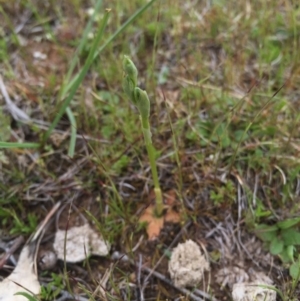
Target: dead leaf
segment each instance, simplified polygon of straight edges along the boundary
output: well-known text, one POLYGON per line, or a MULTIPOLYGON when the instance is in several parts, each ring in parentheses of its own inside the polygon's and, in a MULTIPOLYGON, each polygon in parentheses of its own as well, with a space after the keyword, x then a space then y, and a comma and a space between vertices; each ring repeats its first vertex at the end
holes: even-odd
MULTIPOLYGON (((147 222, 146 230, 148 235, 148 240, 154 240, 159 236, 160 232, 163 227, 165 222, 179 223, 181 221, 181 217, 180 213, 174 210, 174 206, 176 203, 176 193, 173 189, 167 192, 169 193, 164 194, 165 200, 165 214, 160 217, 155 216, 154 210, 156 205, 151 205, 145 209, 139 220, 141 222, 147 222)), ((153 196, 152 192, 149 193, 149 198, 153 196)))
POLYGON ((147 226, 146 230, 148 235, 148 239, 150 240, 154 240, 155 239, 159 236, 160 232, 163 227, 164 223, 164 216, 160 217, 156 217, 154 213, 155 206, 153 205, 149 205, 151 206, 147 207, 143 214, 140 217, 139 221, 142 222, 147 222, 147 226))
POLYGON ((164 217, 165 222, 179 223, 181 221, 181 217, 180 214, 173 209, 171 208, 169 208, 166 213, 164 217))

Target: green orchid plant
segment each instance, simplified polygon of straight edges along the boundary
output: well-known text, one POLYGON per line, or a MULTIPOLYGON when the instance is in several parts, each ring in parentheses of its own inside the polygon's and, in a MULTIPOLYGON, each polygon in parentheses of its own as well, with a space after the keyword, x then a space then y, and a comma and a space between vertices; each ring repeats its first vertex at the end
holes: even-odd
POLYGON ((154 212, 156 216, 162 216, 164 207, 163 203, 162 192, 159 183, 156 163, 155 160, 155 151, 152 142, 151 135, 152 137, 149 120, 150 112, 150 103, 149 98, 147 92, 141 89, 137 85, 138 71, 136 67, 132 61, 129 57, 125 55, 123 59, 123 68, 124 72, 123 85, 123 89, 126 94, 129 98, 132 103, 136 106, 139 111, 143 134, 146 147, 150 164, 153 179, 155 196, 156 198, 155 208, 154 212))

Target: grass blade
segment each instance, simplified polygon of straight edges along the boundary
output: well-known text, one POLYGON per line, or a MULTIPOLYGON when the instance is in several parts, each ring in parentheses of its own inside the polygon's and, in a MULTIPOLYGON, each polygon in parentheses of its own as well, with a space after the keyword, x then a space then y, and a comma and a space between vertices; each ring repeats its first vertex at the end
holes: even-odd
POLYGON ((5 149, 22 148, 39 148, 41 145, 38 143, 27 143, 11 142, 0 142, 0 149, 5 149))
MULTIPOLYGON (((97 58, 97 57, 108 45, 120 34, 137 18, 149 8, 156 0, 151 0, 135 12, 123 25, 112 34, 109 38, 97 51, 94 55, 94 59, 97 58)), ((78 76, 78 75, 74 77, 65 90, 65 92, 69 91, 76 80, 78 76)))
POLYGON ((109 15, 109 11, 107 10, 102 23, 101 27, 96 36, 94 42, 90 51, 87 59, 84 66, 76 79, 72 84, 70 91, 70 93, 66 99, 64 100, 62 105, 54 120, 45 134, 44 138, 44 142, 48 139, 51 134, 51 133, 58 123, 65 112, 70 103, 74 96, 77 90, 84 78, 94 59, 94 56, 96 52, 96 50, 100 41, 103 36, 104 30, 106 27, 109 15))
POLYGON ((76 120, 70 108, 68 106, 66 109, 66 113, 69 119, 71 126, 71 137, 69 146, 68 155, 71 159, 72 158, 74 157, 76 141, 77 130, 76 120))
MULTIPOLYGON (((102 0, 98 0, 96 5, 94 9, 94 13, 93 14, 89 20, 85 28, 79 45, 71 62, 71 64, 67 74, 65 82, 68 83, 70 80, 72 74, 76 65, 79 60, 78 59, 85 45, 88 38, 88 35, 91 31, 92 25, 94 21, 95 17, 98 13, 101 7, 103 1, 102 0)), ((66 90, 65 87, 62 90, 62 96, 60 97, 64 98, 67 92, 67 88, 66 90)))

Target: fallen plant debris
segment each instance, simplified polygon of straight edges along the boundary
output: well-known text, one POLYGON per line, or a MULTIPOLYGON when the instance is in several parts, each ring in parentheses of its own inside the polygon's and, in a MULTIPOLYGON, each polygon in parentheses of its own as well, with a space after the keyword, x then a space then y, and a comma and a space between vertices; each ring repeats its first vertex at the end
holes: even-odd
POLYGON ((220 284, 222 289, 223 288, 227 285, 231 288, 235 283, 239 283, 249 281, 249 277, 248 273, 242 268, 238 265, 242 266, 242 264, 238 262, 237 261, 237 266, 232 266, 224 267, 220 269, 217 271, 215 276, 216 278, 216 282, 220 284))
POLYGON ((9 258, 20 246, 24 241, 24 240, 23 236, 20 236, 14 240, 12 246, 9 248, 7 248, 7 244, 2 243, 0 238, 0 249, 6 250, 7 249, 8 249, 5 253, 1 254, 3 256, 0 256, 0 269, 3 268, 4 265, 9 258))
POLYGON ((149 205, 145 210, 140 217, 139 220, 140 223, 146 222, 146 231, 148 235, 148 239, 151 240, 157 239, 164 225, 164 220, 165 216, 157 217, 156 217, 154 212, 155 210, 155 206, 153 205, 149 205))

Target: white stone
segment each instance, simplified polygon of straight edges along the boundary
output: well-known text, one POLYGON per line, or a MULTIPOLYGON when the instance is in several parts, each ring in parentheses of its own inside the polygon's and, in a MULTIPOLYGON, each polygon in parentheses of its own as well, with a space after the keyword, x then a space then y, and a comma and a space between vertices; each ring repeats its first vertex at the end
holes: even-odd
POLYGON ((259 301, 276 301, 276 291, 269 288, 262 286, 270 286, 268 283, 257 280, 256 281, 250 282, 237 283, 233 285, 232 294, 233 301, 254 301, 252 300, 259 301))
POLYGON ((178 246, 173 250, 171 258, 169 262, 169 270, 170 274, 175 286, 180 287, 192 287, 198 285, 201 280, 202 280, 204 271, 209 269, 209 263, 206 259, 202 254, 199 246, 192 240, 189 240, 184 243, 178 244, 178 246))
POLYGON ((91 254, 101 256, 106 256, 109 252, 110 248, 110 244, 102 238, 103 237, 89 227, 89 223, 79 227, 73 227, 67 230, 67 235, 65 230, 59 230, 56 232, 54 244, 53 246, 57 255, 57 258, 63 260, 65 259, 68 262, 79 262, 85 260, 87 256, 91 254), (65 245, 65 239, 66 241, 66 248, 65 245))

